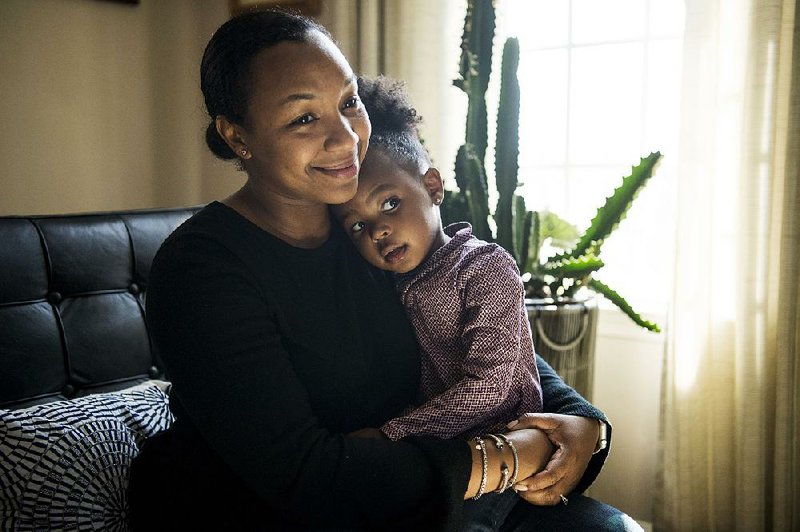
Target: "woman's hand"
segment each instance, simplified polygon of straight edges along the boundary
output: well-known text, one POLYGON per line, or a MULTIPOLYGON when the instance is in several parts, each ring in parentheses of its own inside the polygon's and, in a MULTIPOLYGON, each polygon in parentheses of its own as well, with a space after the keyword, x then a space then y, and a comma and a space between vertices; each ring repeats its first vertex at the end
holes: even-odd
POLYGON ((597 420, 578 416, 555 414, 527 414, 509 425, 511 431, 532 428, 541 429, 556 448, 544 470, 518 482, 516 488, 520 496, 530 503, 538 505, 554 505, 562 502, 561 495, 567 495, 575 488, 587 467, 595 448, 599 434, 599 426, 597 420))

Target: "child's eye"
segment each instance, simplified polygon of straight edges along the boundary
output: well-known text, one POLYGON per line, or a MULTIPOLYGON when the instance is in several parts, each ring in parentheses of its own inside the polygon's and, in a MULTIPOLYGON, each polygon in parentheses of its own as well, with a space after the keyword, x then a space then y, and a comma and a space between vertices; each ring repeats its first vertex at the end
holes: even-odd
POLYGON ((396 197, 393 197, 386 200, 382 203, 380 207, 380 211, 385 213, 390 212, 396 209, 400 203, 400 199, 396 197))
POLYGON ((362 222, 356 222, 351 225, 350 229, 351 233, 358 233, 362 231, 366 225, 362 222))
POLYGON ((350 108, 357 107, 359 103, 359 97, 354 95, 349 98, 345 101, 344 108, 346 109, 350 108))
POLYGON ((305 114, 295 119, 292 123, 294 125, 306 125, 312 122, 317 119, 311 114, 305 114))

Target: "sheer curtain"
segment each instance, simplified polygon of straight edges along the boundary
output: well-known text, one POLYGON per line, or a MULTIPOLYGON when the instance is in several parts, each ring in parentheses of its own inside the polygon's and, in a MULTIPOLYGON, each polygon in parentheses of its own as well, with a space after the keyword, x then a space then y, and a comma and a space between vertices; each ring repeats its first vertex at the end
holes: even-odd
POLYGON ((800 281, 800 200, 798 196, 800 100, 797 10, 794 0, 687 0, 677 212, 675 283, 662 390, 662 470, 657 501, 655 528, 661 530, 800 530, 800 382, 798 288, 800 281))

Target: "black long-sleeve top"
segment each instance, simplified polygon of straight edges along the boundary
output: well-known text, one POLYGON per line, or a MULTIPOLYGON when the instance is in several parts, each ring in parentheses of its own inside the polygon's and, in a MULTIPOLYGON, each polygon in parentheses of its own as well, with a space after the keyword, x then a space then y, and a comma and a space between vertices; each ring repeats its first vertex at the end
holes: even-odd
MULTIPOLYGON (((316 250, 297 249, 268 234, 226 206, 215 201, 171 234, 154 259, 147 291, 147 320, 156 346, 172 384, 171 407, 177 419, 165 448, 151 450, 150 455, 169 452, 176 471, 226 470, 238 485, 224 487, 227 494, 250 493, 261 503, 251 510, 272 527, 284 523, 302 527, 372 527, 409 526, 419 522, 440 530, 456 526, 471 467, 470 451, 464 442, 419 437, 396 442, 348 437, 346 433, 360 428, 380 426, 414 400, 419 382, 419 349, 389 277, 363 261, 335 223, 330 240, 316 250), (174 448, 189 449, 204 448, 204 452, 175 452, 174 448)), ((546 410, 600 418, 601 414, 539 362, 546 410)), ((174 479, 174 495, 184 500, 219 487, 219 478, 194 474, 190 483, 174 479)), ((605 454, 594 459, 582 482, 584 488, 597 475, 605 454)))

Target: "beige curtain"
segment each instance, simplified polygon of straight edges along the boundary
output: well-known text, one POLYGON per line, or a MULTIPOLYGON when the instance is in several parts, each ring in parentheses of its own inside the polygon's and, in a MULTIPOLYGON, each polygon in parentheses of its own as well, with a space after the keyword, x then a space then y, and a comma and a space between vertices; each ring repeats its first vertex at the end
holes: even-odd
POLYGON ((656 530, 800 530, 800 314, 798 307, 800 276, 800 193, 798 186, 800 167, 800 53, 795 0, 687 0, 681 139, 679 162, 677 250, 675 260, 675 287, 664 373, 662 405, 662 473, 655 511, 656 530))

